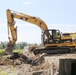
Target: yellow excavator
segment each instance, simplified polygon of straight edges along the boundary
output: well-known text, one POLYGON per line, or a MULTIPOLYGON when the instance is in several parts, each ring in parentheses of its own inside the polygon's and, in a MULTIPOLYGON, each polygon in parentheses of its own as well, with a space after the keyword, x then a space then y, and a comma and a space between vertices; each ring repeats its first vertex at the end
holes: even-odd
POLYGON ((12 56, 13 52, 13 49, 15 44, 17 40, 17 27, 14 27, 15 23, 14 18, 25 21, 26 22, 32 23, 32 24, 36 25, 41 28, 42 32, 42 41, 43 47, 42 48, 38 48, 34 49, 34 53, 35 55, 41 53, 55 54, 60 53, 69 53, 71 49, 75 48, 76 46, 76 42, 72 40, 72 36, 66 36, 62 35, 60 31, 56 29, 48 29, 48 28, 45 22, 39 18, 37 17, 31 16, 21 13, 13 11, 9 9, 6 10, 7 19, 8 33, 9 37, 8 35, 9 41, 5 50, 6 55, 7 54, 11 54, 12 56))

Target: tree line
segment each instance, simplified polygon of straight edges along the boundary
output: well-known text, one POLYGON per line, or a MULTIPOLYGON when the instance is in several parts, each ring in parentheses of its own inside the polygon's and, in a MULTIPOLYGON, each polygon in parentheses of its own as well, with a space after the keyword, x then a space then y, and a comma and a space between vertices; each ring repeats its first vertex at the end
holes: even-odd
MULTIPOLYGON (((41 44, 33 43, 29 44, 31 43, 23 42, 17 42, 14 47, 14 49, 24 49, 24 47, 33 45, 36 46, 41 46, 41 44)), ((5 49, 7 45, 8 42, 4 41, 6 42, 0 42, 0 49, 5 49)))

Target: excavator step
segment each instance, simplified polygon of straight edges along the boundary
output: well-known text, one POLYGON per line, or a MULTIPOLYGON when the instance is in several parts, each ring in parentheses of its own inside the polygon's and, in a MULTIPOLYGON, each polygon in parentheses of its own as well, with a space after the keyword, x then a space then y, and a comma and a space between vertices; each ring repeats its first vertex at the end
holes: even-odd
POLYGON ((43 48, 36 48, 34 51, 34 53, 35 55, 44 53, 51 54, 61 54, 70 53, 70 48, 66 47, 45 47, 43 48))

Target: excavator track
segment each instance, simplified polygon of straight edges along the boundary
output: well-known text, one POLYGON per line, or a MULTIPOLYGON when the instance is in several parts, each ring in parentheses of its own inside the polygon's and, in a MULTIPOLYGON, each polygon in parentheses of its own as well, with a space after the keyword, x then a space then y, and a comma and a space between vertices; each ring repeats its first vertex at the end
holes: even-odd
POLYGON ((70 53, 70 48, 68 47, 44 47, 42 48, 38 48, 34 49, 34 53, 35 55, 44 53, 51 54, 61 54, 70 53))

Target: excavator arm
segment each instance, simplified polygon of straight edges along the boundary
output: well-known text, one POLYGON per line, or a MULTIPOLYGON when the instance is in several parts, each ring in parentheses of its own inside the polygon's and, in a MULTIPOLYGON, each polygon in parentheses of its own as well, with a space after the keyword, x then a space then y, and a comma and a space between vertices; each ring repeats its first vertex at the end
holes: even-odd
MULTIPOLYGON (((7 26, 8 26, 8 35, 11 35, 7 37, 9 38, 9 41, 5 50, 5 52, 6 54, 11 54, 12 55, 13 54, 13 48, 16 41, 17 41, 17 27, 16 28, 14 26, 15 24, 14 18, 19 19, 19 20, 22 20, 33 24, 36 25, 41 28, 42 31, 48 30, 48 28, 44 21, 42 21, 40 18, 37 17, 30 16, 25 14, 27 14, 19 13, 19 12, 16 12, 8 9, 6 10, 6 15, 7 15, 7 26), (10 37, 11 36, 11 37, 10 37)), ((45 34, 48 40, 50 34, 48 31, 45 34)))

